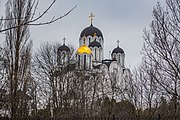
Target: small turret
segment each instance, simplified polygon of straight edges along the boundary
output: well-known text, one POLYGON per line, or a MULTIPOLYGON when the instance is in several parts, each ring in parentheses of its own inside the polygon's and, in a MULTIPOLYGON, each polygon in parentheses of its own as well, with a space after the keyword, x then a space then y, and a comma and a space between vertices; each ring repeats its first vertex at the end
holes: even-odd
POLYGON ((63 38, 63 45, 59 47, 57 53, 58 51, 57 62, 58 60, 58 65, 65 65, 69 63, 70 57, 70 48, 69 47, 65 45, 65 40, 67 39, 63 38))
POLYGON ((119 47, 119 45, 120 41, 118 39, 117 43, 117 47, 115 48, 113 49, 115 50, 113 50, 111 55, 112 59, 116 60, 119 66, 120 65, 122 67, 124 67, 124 64, 125 54, 123 49, 119 47))

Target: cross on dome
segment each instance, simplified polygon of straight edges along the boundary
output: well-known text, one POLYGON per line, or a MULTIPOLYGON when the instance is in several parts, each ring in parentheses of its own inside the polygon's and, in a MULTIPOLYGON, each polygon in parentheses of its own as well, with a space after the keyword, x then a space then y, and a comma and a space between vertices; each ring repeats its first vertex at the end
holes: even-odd
POLYGON ((92 12, 89 17, 89 18, 91 22, 92 25, 92 22, 95 16, 92 12))
POLYGON ((64 36, 63 40, 63 44, 65 44, 66 38, 64 36))
POLYGON ((117 45, 119 48, 120 42, 120 40, 117 40, 117 45))

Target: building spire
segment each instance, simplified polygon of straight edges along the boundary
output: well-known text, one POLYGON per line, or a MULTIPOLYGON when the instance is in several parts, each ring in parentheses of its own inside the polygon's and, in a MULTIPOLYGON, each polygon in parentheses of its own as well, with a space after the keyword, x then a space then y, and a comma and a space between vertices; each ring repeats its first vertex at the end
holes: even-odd
POLYGON ((65 45, 66 39, 64 36, 63 41, 64 46, 65 45))
POLYGON ((95 16, 92 12, 89 17, 89 18, 91 22, 91 25, 95 16))
POLYGON ((120 40, 117 40, 117 46, 118 48, 120 44, 120 40))

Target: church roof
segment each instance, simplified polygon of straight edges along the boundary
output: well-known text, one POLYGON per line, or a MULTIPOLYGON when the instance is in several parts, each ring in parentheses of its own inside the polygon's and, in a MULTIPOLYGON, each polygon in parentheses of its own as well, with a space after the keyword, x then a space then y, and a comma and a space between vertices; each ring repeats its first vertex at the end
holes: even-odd
POLYGON ((110 59, 104 59, 106 60, 102 60, 102 63, 106 65, 108 68, 108 70, 110 66, 113 61, 117 61, 113 59, 114 60, 110 59))
POLYGON ((85 35, 86 36, 90 36, 88 35, 93 36, 95 32, 98 37, 102 37, 103 38, 102 32, 97 28, 92 25, 92 22, 91 25, 88 27, 87 27, 81 32, 80 37, 83 37, 85 35))
POLYGON ((96 47, 100 48, 101 46, 101 44, 95 40, 89 44, 89 47, 96 47))
POLYGON ((70 52, 70 48, 64 44, 58 48, 58 51, 63 51, 70 52))
POLYGON ((114 53, 117 53, 115 54, 119 53, 123 54, 124 52, 124 50, 118 46, 112 51, 112 55, 114 53))
POLYGON ((81 54, 85 53, 88 54, 92 54, 92 51, 91 50, 87 45, 83 44, 82 46, 78 48, 77 53, 77 54, 81 54))

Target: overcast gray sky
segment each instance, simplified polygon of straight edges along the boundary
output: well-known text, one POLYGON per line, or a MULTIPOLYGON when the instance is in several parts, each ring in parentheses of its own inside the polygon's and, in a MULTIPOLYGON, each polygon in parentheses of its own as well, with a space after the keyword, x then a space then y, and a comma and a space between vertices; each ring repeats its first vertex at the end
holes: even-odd
MULTIPOLYGON (((78 6, 73 12, 66 17, 50 25, 41 26, 35 27, 31 27, 31 38, 33 41, 33 47, 34 51, 39 48, 40 44, 47 41, 51 42, 55 42, 59 41, 62 42, 63 37, 67 37, 67 44, 72 43, 70 44, 74 45, 77 49, 79 41, 79 37, 82 30, 90 25, 89 16, 92 11, 95 16, 93 23, 93 25, 100 29, 103 34, 104 38, 105 48, 105 58, 109 58, 109 51, 112 51, 117 45, 116 41, 120 39, 120 44, 121 48, 125 51, 126 57, 126 63, 125 63, 127 67, 131 66, 132 67, 136 66, 141 60, 140 50, 142 49, 143 40, 142 35, 144 27, 148 28, 150 23, 152 20, 152 9, 156 4, 158 0, 58 0, 53 7, 48 13, 41 21, 49 20, 54 16, 62 15, 67 11, 76 5, 78 6)), ((47 7, 51 0, 40 0, 39 6, 38 8, 38 12, 41 12, 47 7)), ((1 0, 0 11, 2 16, 3 1, 1 0)), ((165 0, 159 0, 163 4, 165 0)), ((1 40, 4 38, 0 35, 1 40)))

